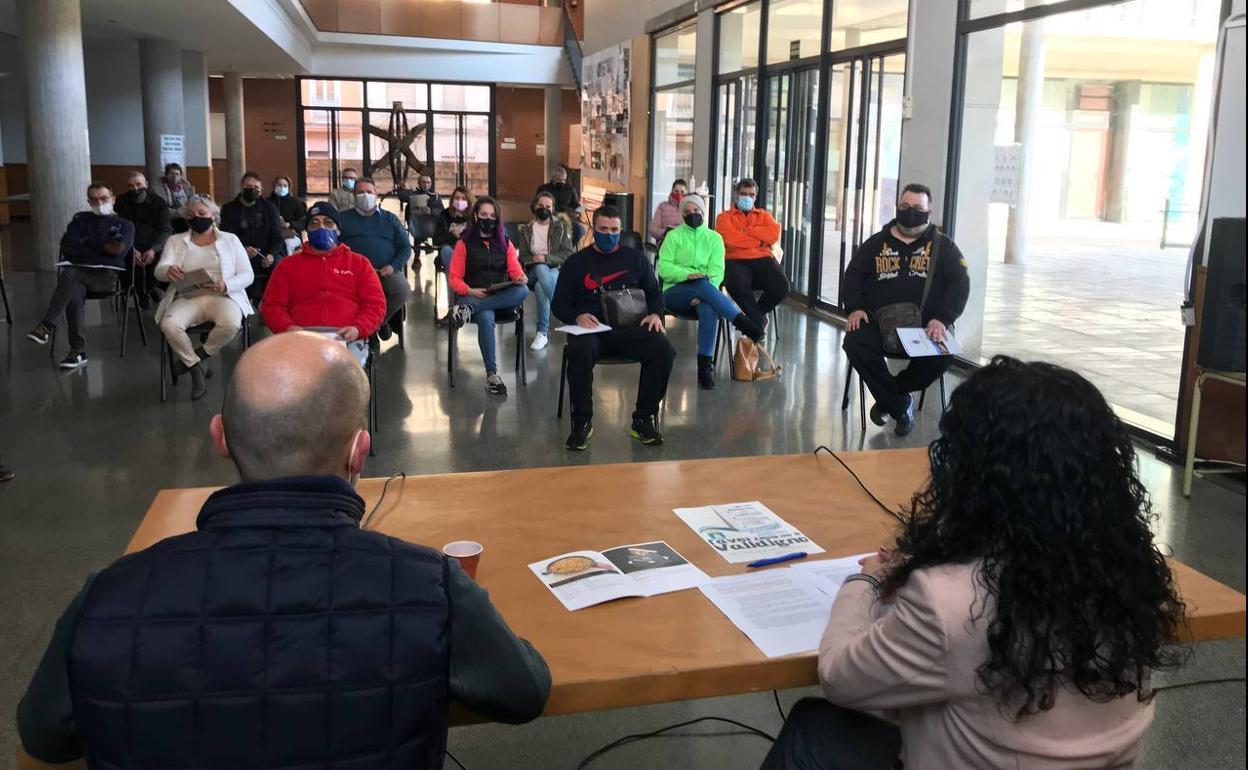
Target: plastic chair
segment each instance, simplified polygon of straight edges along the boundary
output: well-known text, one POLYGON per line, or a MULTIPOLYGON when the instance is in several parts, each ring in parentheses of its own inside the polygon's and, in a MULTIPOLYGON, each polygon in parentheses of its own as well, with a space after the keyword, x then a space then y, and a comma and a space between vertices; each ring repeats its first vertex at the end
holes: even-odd
MULTIPOLYGON (((494 310, 496 326, 514 322, 516 342, 515 369, 519 374, 521 384, 527 387, 527 358, 525 354, 524 307, 520 305, 514 308, 498 310, 494 310)), ((455 387, 454 369, 457 347, 457 339, 459 327, 453 320, 447 324, 448 353, 447 358, 447 366, 449 383, 451 388, 455 387)))

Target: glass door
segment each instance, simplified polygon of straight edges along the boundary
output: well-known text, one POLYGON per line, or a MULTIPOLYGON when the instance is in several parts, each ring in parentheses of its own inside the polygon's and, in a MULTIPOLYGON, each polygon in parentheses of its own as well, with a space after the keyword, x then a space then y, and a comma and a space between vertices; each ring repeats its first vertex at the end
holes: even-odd
POLYGON ((819 82, 819 69, 811 68, 780 73, 769 78, 767 92, 768 127, 764 166, 766 180, 764 205, 770 209, 781 226, 782 266, 795 291, 804 293, 809 276, 813 194, 816 181, 815 156, 819 82))
POLYGON ((732 198, 733 187, 738 179, 754 176, 754 172, 758 79, 757 74, 749 74, 720 84, 718 96, 718 118, 716 144, 717 152, 714 181, 715 185, 714 192, 721 204, 720 209, 727 208, 732 198))
POLYGON ((905 63, 904 52, 882 55, 857 57, 833 65, 831 72, 823 247, 817 300, 822 304, 842 308, 840 290, 843 273, 858 246, 894 217, 898 189, 905 63))
POLYGON ((457 113, 438 113, 433 116, 433 173, 435 189, 447 194, 456 186, 463 186, 469 189, 475 197, 489 193, 490 140, 489 142, 489 115, 457 113))

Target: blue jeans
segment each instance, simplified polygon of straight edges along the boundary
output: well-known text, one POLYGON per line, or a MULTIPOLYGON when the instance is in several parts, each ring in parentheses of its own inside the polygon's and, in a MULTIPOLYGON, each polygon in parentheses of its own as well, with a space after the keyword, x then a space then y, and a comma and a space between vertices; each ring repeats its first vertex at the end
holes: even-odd
POLYGON ((472 322, 477 326, 478 343, 485 365, 487 376, 497 373, 495 326, 495 311, 517 307, 523 303, 529 292, 525 286, 515 286, 497 292, 482 299, 476 299, 469 296, 456 296, 455 302, 473 308, 472 322))
POLYGON ((548 334, 552 302, 559 273, 559 268, 542 263, 538 263, 530 268, 530 274, 536 284, 536 302, 537 314, 536 329, 538 333, 548 334))
POLYGON ((713 356, 717 331, 717 317, 722 317, 730 321, 734 320, 742 312, 738 306, 705 278, 682 282, 664 292, 664 301, 667 308, 680 313, 686 313, 696 308, 698 319, 698 355, 713 356), (699 300, 698 304, 694 305, 694 300, 699 300))

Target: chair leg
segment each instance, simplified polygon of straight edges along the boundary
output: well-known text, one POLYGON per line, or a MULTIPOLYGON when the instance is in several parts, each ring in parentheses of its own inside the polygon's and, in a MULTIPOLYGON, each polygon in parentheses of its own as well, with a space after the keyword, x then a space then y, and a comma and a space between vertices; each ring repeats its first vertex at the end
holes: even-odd
POLYGON ((843 390, 843 398, 841 407, 841 411, 845 411, 849 408, 853 374, 853 367, 847 365, 847 373, 845 383, 843 390))
POLYGON ((124 358, 126 350, 129 312, 129 289, 114 301, 120 302, 120 312, 117 318, 120 330, 120 350, 119 357, 124 358))
POLYGON ((860 374, 858 380, 860 423, 864 433, 867 428, 867 409, 865 401, 866 392, 865 391, 865 384, 860 374))
POLYGON ((447 327, 448 331, 448 343, 447 366, 449 385, 451 388, 455 388, 454 377, 454 364, 457 333, 457 328, 453 321, 448 323, 447 327))
MULTIPOLYGON (((378 431, 377 404, 375 378, 375 357, 370 354, 366 367, 369 384, 370 395, 369 396, 369 424, 370 434, 375 435, 378 431)), ((375 456, 376 452, 375 447, 375 442, 370 442, 369 456, 375 456)))
POLYGON ((3 301, 5 313, 5 318, 8 325, 12 326, 13 322, 11 312, 10 304, 4 279, 0 276, 0 297, 3 301))
POLYGON ((927 390, 926 388, 920 393, 920 397, 917 408, 918 411, 922 412, 924 407, 927 390))
POLYGON ((140 335, 141 343, 145 349, 148 342, 148 337, 146 331, 141 309, 139 305, 137 292, 133 298, 132 308, 134 312, 140 335))
POLYGON ((521 385, 527 387, 527 357, 525 353, 525 332, 523 322, 523 314, 517 318, 515 325, 516 349, 516 370, 518 371, 521 385))
POLYGON ((564 408, 564 403, 566 388, 568 363, 567 356, 567 348, 565 343, 562 356, 559 393, 557 417, 561 420, 564 408))
POLYGON ((250 316, 244 317, 242 325, 242 331, 244 350, 245 351, 251 346, 251 339, 250 316))
POLYGON ((172 367, 170 359, 170 348, 166 340, 161 346, 159 366, 160 382, 160 399, 162 404, 167 402, 168 396, 168 385, 166 377, 172 375, 172 367))
POLYGON ((773 308, 770 314, 771 318, 771 322, 770 325, 773 331, 774 339, 775 344, 779 342, 780 338, 778 323, 778 313, 776 308, 773 308))
POLYGON ((946 387, 945 385, 944 372, 942 372, 939 379, 942 415, 947 408, 946 387))

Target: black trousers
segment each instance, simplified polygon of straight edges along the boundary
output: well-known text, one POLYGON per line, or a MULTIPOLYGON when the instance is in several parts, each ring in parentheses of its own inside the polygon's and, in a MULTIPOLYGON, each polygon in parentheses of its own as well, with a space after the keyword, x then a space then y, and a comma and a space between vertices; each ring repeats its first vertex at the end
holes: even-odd
POLYGON ((760 326, 764 325, 768 314, 786 298, 790 289, 790 284, 779 263, 774 258, 764 257, 756 259, 726 260, 724 284, 730 296, 747 316, 760 326), (762 291, 761 299, 755 300, 754 291, 762 291))
POLYGON ((101 268, 85 268, 69 266, 61 269, 47 312, 41 322, 49 328, 57 326, 57 320, 63 312, 67 323, 68 340, 72 352, 85 352, 85 339, 83 334, 85 303, 88 292, 100 294, 115 291, 118 279, 118 271, 101 268))
POLYGON ((570 395, 572 418, 574 422, 589 420, 593 414, 593 369, 598 360, 605 355, 640 359, 641 369, 634 418, 656 415, 666 392, 676 353, 667 336, 637 326, 596 334, 570 336, 567 349, 568 363, 567 376, 570 395))
POLYGON ((952 365, 952 356, 936 356, 911 359, 907 367, 895 376, 890 373, 886 362, 880 328, 873 319, 844 337, 843 348, 851 364, 859 374, 877 402, 894 418, 903 413, 907 405, 907 395, 912 392, 922 391, 938 379, 952 365))
POLYGON ((892 770, 900 765, 898 760, 901 744, 900 730, 894 725, 870 715, 837 706, 819 698, 804 698, 794 705, 776 741, 759 770, 892 770))

